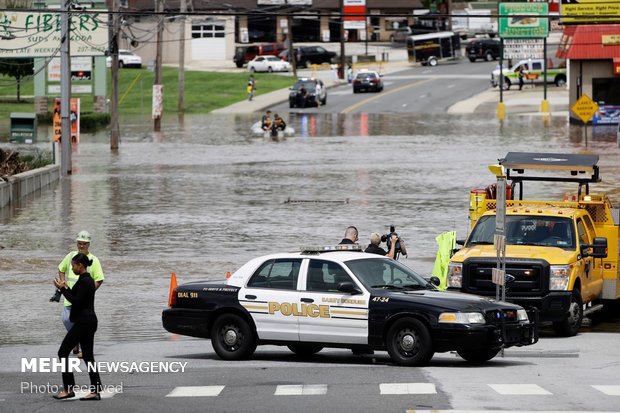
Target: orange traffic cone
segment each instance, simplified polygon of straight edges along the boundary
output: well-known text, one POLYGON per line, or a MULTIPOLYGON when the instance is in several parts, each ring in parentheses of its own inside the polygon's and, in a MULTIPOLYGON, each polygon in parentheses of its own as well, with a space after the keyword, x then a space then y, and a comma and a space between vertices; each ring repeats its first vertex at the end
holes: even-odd
POLYGON ((168 305, 170 307, 174 304, 176 303, 176 291, 177 286, 176 273, 172 272, 170 284, 169 296, 168 305))

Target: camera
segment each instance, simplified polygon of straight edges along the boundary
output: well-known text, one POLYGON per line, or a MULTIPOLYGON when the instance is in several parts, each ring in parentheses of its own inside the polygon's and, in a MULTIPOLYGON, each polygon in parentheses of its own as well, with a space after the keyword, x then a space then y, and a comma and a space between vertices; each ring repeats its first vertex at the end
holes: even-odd
POLYGON ((58 289, 57 288, 54 294, 49 300, 51 302, 59 302, 62 294, 61 295, 61 291, 58 289))
POLYGON ((391 238, 394 234, 397 238, 395 245, 395 253, 397 257, 398 254, 407 255, 407 253, 404 244, 404 240, 401 239, 395 231, 395 225, 390 225, 390 234, 385 234, 381 236, 381 241, 386 243, 388 251, 391 249, 391 238))

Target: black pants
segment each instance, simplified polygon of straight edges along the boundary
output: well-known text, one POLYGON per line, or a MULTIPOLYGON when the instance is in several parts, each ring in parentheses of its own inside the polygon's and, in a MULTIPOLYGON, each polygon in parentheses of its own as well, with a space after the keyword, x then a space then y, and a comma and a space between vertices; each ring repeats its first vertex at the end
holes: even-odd
MULTIPOLYGON (((68 358, 71 351, 78 343, 82 346, 83 361, 86 362, 87 368, 90 362, 94 366, 94 357, 93 353, 94 341, 94 336, 97 329, 97 323, 92 324, 74 324, 72 328, 68 331, 58 351, 58 357, 65 362, 65 372, 62 373, 62 378, 65 391, 71 391, 71 387, 75 386, 75 378, 73 372, 69 371, 68 358)), ((99 374, 95 369, 89 371, 91 386, 91 392, 100 392, 101 382, 99 374)))

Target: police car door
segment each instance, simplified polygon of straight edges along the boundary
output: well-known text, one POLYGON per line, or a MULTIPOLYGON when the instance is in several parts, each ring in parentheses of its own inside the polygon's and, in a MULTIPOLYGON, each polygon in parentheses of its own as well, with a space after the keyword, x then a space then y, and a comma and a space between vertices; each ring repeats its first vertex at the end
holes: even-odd
POLYGON ((304 279, 305 288, 300 293, 301 309, 304 316, 299 317, 299 328, 301 342, 330 342, 360 344, 368 344, 368 305, 369 295, 347 272, 339 263, 318 259, 310 259, 304 279), (364 292, 360 294, 344 293, 336 289, 339 282, 351 282, 364 292))
POLYGON ((299 340, 298 327, 298 317, 294 316, 291 309, 299 300, 298 282, 302 259, 296 258, 267 259, 252 275, 247 283, 239 292, 239 302, 250 314, 254 321, 259 339, 263 339, 295 341, 299 340))

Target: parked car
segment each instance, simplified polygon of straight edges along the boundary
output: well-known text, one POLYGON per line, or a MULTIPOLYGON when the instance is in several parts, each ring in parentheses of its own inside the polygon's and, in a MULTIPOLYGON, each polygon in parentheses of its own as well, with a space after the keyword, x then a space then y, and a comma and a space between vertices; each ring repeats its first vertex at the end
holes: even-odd
POLYGON ((274 56, 257 56, 248 63, 248 70, 252 72, 278 72, 276 71, 288 72, 290 69, 290 64, 287 62, 282 60, 278 57, 274 56))
POLYGON ((233 61, 238 68, 242 67, 257 56, 273 55, 276 56, 286 48, 285 43, 264 43, 266 44, 261 44, 241 46, 237 46, 235 50, 235 54, 233 58, 233 61))
POLYGON ((353 93, 358 93, 362 91, 368 91, 381 92, 383 89, 383 84, 381 76, 377 71, 362 70, 358 72, 352 83, 353 89, 353 93))
MULTIPOLYGON (((141 68, 142 66, 142 61, 141 57, 129 50, 120 49, 118 55, 118 67, 122 68, 126 67, 130 67, 141 68)), ((109 69, 112 65, 112 56, 107 56, 106 61, 106 65, 109 69)))
MULTIPOLYGON (((332 63, 336 56, 335 52, 328 51, 321 46, 302 46, 293 48, 296 58, 295 62, 297 67, 308 67, 313 64, 332 63)), ((278 56, 284 60, 289 61, 288 54, 288 50, 284 50, 278 56)))
POLYGON ((470 62, 474 62, 478 59, 483 59, 487 61, 491 61, 499 58, 501 51, 501 46, 499 41, 494 39, 473 39, 466 48, 468 57, 470 62))
POLYGON ((322 105, 325 105, 327 101, 327 92, 323 83, 320 79, 310 78, 301 78, 290 88, 289 99, 289 108, 300 107, 317 106, 316 85, 321 84, 321 90, 319 98, 322 105), (302 94, 302 85, 306 92, 304 97, 302 94))
MULTIPOLYGON (((544 71, 544 59, 527 59, 521 60, 509 68, 503 68, 501 72, 503 76, 502 89, 509 90, 512 84, 518 84, 518 69, 523 65, 525 74, 525 82, 529 84, 544 83, 553 83, 560 88, 566 84, 567 76, 566 60, 561 60, 556 64, 553 59, 547 59, 547 75, 545 80, 544 71)), ((498 67, 492 72, 491 79, 491 85, 496 88, 499 85, 500 77, 500 68, 498 67)))
POLYGON ((390 35, 389 40, 392 42, 399 42, 403 43, 406 42, 408 36, 414 34, 412 30, 409 26, 404 26, 406 27, 401 27, 397 29, 390 35))

